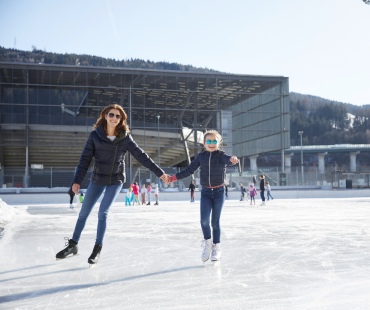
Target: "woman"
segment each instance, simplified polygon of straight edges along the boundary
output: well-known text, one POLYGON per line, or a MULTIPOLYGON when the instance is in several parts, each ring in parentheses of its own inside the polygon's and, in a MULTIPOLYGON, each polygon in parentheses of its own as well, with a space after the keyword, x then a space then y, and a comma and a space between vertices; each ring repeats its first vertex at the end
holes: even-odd
POLYGON ((89 136, 79 162, 73 182, 72 189, 75 194, 78 194, 82 182, 93 159, 95 158, 93 171, 78 218, 72 238, 68 240, 67 247, 58 253, 55 258, 62 259, 71 254, 76 255, 78 251, 78 243, 88 217, 102 193, 104 194, 99 207, 96 240, 92 253, 88 260, 88 264, 94 264, 98 262, 103 243, 106 227, 107 218, 110 207, 120 192, 125 179, 125 155, 128 152, 140 163, 154 173, 163 180, 166 181, 169 176, 165 175, 163 170, 153 162, 153 160, 137 145, 129 133, 129 127, 127 124, 127 116, 124 110, 120 105, 113 104, 106 107, 102 110, 98 119, 94 125, 94 129, 89 136))

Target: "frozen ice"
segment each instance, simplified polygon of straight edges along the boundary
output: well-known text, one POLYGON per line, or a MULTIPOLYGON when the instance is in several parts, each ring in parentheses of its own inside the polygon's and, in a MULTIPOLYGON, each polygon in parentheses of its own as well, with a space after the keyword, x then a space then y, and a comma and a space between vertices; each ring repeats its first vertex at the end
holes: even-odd
POLYGON ((268 201, 266 206, 261 206, 258 198, 255 206, 238 200, 238 192, 229 192, 230 198, 226 200, 221 219, 222 231, 221 238, 222 258, 220 263, 201 262, 201 246, 202 237, 199 219, 199 193, 196 193, 196 203, 189 203, 190 193, 160 194, 160 206, 124 206, 124 194, 120 194, 110 211, 107 230, 100 261, 90 269, 87 260, 94 246, 98 205, 93 209, 79 243, 79 255, 63 260, 55 260, 56 253, 64 247, 64 237, 71 237, 80 208, 69 210, 69 196, 65 194, 33 194, 3 195, 0 204, 0 222, 5 228, 0 243, 0 309, 275 309, 370 309, 370 190, 346 190, 341 192, 333 191, 273 192, 274 200, 268 201))

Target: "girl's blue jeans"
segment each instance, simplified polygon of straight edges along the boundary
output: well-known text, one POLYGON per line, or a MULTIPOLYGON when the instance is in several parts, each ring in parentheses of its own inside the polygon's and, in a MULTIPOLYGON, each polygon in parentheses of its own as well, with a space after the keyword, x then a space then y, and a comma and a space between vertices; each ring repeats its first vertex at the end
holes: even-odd
POLYGON ((94 206, 104 191, 103 197, 101 201, 98 213, 98 219, 96 240, 96 244, 102 245, 106 229, 106 225, 108 214, 110 207, 120 192, 123 184, 115 185, 100 185, 94 184, 90 182, 86 192, 84 201, 81 208, 72 238, 75 242, 79 241, 81 234, 85 226, 87 219, 91 212, 94 206))
POLYGON ((201 193, 200 206, 200 218, 201 226, 203 233, 204 239, 209 239, 213 236, 213 243, 220 243, 220 236, 221 232, 220 225, 220 219, 221 213, 225 198, 224 193, 224 188, 223 186, 211 189, 211 188, 202 187, 201 193), (212 227, 212 236, 211 232, 210 223, 212 227))

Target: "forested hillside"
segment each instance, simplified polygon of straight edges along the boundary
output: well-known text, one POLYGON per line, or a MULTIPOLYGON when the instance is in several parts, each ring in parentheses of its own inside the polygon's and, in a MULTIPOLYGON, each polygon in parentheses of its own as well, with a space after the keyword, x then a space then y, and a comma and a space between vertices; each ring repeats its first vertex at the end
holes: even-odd
MULTIPOLYGON (((291 145, 299 145, 300 141, 298 131, 304 130, 303 141, 304 145, 325 144, 342 144, 346 143, 361 144, 370 144, 370 105, 360 107, 347 103, 336 102, 310 95, 306 95, 290 92, 291 126, 291 145)), ((219 72, 215 70, 174 63, 145 61, 140 59, 117 60, 88 55, 64 54, 52 53, 40 50, 34 47, 32 51, 24 51, 0 47, 0 61, 12 62, 37 63, 89 66, 97 66, 170 70, 201 72, 219 72)))
POLYGON ((190 65, 184 65, 175 63, 146 61, 139 59, 118 60, 89 55, 63 54, 53 53, 40 50, 35 48, 31 51, 24 51, 13 49, 4 48, 0 46, 0 61, 9 62, 34 63, 56 64, 63 65, 99 66, 104 67, 136 68, 148 69, 167 70, 189 71, 196 72, 217 72, 217 71, 205 68, 197 68, 190 65))
POLYGON ((291 92, 289 97, 290 99, 291 121, 291 145, 299 145, 300 141, 298 131, 304 131, 304 144, 307 145, 343 144, 347 143, 352 144, 370 144, 370 105, 360 107, 349 104, 327 100, 319 97, 308 95, 304 95, 291 92))

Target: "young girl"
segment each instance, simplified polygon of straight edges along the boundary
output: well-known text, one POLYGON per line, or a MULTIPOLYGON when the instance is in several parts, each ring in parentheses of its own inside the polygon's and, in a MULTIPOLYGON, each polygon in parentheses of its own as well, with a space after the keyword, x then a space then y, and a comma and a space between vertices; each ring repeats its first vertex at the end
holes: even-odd
POLYGON ((140 190, 141 196, 141 201, 142 205, 145 205, 146 203, 146 195, 147 191, 145 185, 146 184, 142 184, 142 186, 140 190))
POLYGON ((210 130, 204 133, 204 141, 205 151, 199 153, 186 169, 170 177, 170 182, 185 178, 191 175, 200 167, 200 184, 202 187, 201 191, 200 208, 201 226, 204 238, 202 245, 203 249, 201 257, 204 262, 208 260, 211 254, 211 260, 215 261, 219 260, 221 256, 220 239, 220 217, 225 198, 224 193, 224 183, 226 171, 226 166, 238 163, 238 158, 227 154, 220 150, 222 141, 221 135, 215 130, 210 130), (211 216, 212 234, 211 236, 210 218, 211 216), (213 236, 213 244, 211 238, 213 236))
POLYGON ((125 206, 131 206, 131 201, 133 200, 132 187, 129 187, 128 192, 126 194, 125 202, 125 206))
POLYGON ((252 204, 252 200, 254 203, 255 206, 255 196, 257 195, 257 191, 253 184, 250 184, 249 188, 250 204, 251 206, 252 204))

